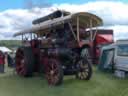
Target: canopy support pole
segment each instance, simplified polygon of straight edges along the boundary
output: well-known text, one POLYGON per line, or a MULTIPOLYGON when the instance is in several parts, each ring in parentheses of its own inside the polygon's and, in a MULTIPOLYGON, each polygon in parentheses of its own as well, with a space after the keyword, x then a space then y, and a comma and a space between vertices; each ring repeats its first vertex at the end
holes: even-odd
POLYGON ((22 42, 23 40, 23 33, 22 35, 22 42))
POLYGON ((68 22, 68 24, 74 37, 75 39, 76 41, 77 39, 75 32, 73 30, 72 26, 70 22, 68 22))
POLYGON ((77 15, 77 37, 78 43, 80 41, 79 34, 79 17, 77 15))
POLYGON ((30 38, 32 41, 33 38, 32 33, 30 33, 30 38))
POLYGON ((93 41, 94 41, 98 30, 96 26, 96 31, 94 32, 93 41))
POLYGON ((23 33, 21 36, 22 40, 21 44, 22 43, 23 46, 23 37, 24 39, 23 35, 23 33))
POLYGON ((92 26, 92 19, 90 19, 90 35, 91 41, 93 41, 93 37, 92 26))

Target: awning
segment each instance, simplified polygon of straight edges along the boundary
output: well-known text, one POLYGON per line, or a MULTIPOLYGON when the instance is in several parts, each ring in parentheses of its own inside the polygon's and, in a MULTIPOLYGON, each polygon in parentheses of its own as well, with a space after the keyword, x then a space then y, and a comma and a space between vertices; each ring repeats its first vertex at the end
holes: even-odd
POLYGON ((0 46, 0 51, 5 52, 9 52, 9 53, 13 51, 8 48, 3 46, 1 48, 0 46))
POLYGON ((112 43, 113 39, 113 35, 109 34, 111 35, 108 34, 106 35, 97 35, 96 40, 97 43, 99 44, 109 42, 107 43, 112 43))

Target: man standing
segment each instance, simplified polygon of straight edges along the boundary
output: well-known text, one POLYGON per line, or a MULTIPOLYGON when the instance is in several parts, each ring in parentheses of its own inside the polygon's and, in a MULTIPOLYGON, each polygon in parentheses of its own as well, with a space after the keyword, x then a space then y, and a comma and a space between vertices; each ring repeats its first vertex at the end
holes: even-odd
POLYGON ((4 73, 4 67, 5 61, 5 57, 2 51, 0 51, 0 73, 4 73))

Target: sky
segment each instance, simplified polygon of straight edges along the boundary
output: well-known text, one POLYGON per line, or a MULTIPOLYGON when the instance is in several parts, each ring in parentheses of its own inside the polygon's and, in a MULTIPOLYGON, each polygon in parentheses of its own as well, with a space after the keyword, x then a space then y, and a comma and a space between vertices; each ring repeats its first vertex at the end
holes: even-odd
POLYGON ((101 28, 109 29, 113 29, 114 31, 114 38, 115 40, 120 39, 128 39, 128 0, 1 0, 0 3, 0 39, 16 39, 11 36, 15 33, 26 28, 28 28, 32 26, 31 22, 35 19, 41 17, 50 13, 58 9, 69 11, 73 13, 76 12, 89 12, 94 14, 102 18, 104 23, 103 27, 101 28))

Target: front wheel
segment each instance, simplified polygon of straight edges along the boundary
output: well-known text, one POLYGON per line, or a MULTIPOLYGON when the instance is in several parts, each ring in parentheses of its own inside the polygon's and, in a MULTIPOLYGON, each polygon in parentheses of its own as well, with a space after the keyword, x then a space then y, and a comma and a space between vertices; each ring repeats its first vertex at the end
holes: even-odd
POLYGON ((77 78, 81 80, 90 80, 90 79, 92 75, 92 67, 88 60, 87 60, 83 58, 84 59, 79 60, 77 64, 77 69, 76 78, 77 78))
POLYGON ((50 85, 56 86, 61 84, 63 80, 63 70, 61 65, 59 61, 60 60, 55 59, 51 58, 53 59, 49 59, 47 66, 46 64, 45 72, 46 78, 48 82, 49 86, 50 85))

